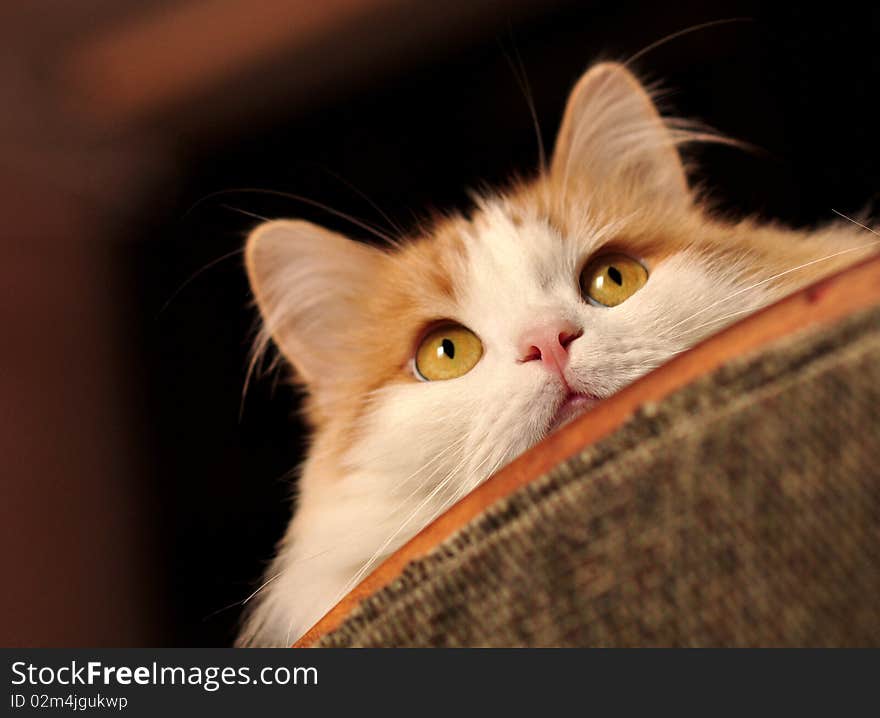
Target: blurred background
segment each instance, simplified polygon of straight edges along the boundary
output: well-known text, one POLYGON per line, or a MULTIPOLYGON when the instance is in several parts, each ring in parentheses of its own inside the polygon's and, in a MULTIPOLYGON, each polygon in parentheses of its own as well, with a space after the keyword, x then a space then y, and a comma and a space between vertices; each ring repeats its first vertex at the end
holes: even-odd
POLYGON ((0 644, 8 646, 229 645, 243 601, 252 591, 288 519, 290 483, 304 445, 295 392, 270 376, 242 391, 255 319, 239 250, 258 217, 303 217, 368 241, 370 234, 313 203, 322 204, 387 230, 389 219, 408 230, 433 209, 465 208, 468 190, 535 170, 538 144, 525 90, 529 87, 544 143, 551 145, 568 90, 587 65, 598 59, 624 59, 672 33, 717 19, 748 18, 688 33, 642 55, 634 66, 646 80, 663 80, 671 108, 762 149, 749 154, 724 147, 701 149, 698 162, 722 212, 753 213, 799 225, 831 220, 833 208, 854 214, 868 207, 880 189, 876 101, 880 10, 835 5, 793 10, 758 2, 675 3, 502 0, 430 2, 426 0, 32 0, 0 6, 0 290, 0 569, 0 644))

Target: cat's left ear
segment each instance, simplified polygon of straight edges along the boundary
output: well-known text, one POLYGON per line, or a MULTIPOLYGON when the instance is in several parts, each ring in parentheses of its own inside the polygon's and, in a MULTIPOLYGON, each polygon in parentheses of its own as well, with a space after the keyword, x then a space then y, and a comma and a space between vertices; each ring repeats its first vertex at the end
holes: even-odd
POLYGON ((551 164, 551 174, 563 184, 578 182, 590 187, 607 187, 615 191, 654 196, 666 201, 688 203, 690 198, 686 176, 677 148, 675 135, 665 124, 645 89, 629 70, 617 63, 602 63, 593 67, 582 76, 569 96, 551 164))

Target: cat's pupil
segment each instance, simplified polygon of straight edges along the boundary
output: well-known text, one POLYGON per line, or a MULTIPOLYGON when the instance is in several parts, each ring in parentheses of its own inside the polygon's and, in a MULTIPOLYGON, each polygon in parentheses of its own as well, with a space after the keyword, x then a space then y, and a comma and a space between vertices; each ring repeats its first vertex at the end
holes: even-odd
POLYGON ((442 341, 440 349, 437 354, 441 356, 446 356, 451 359, 453 359, 455 355, 455 346, 452 340, 445 338, 442 341))
POLYGON ((608 268, 607 273, 610 279, 615 282, 618 286, 622 286, 622 274, 616 267, 612 266, 608 268))

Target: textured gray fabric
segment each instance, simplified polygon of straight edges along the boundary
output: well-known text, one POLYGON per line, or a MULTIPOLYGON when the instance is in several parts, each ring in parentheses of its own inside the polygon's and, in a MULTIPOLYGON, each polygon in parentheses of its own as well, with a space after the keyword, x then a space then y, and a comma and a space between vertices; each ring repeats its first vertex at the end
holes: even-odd
POLYGON ((397 581, 365 600, 341 627, 324 637, 320 646, 789 646, 880 645, 880 310, 869 311, 838 325, 790 338, 756 355, 735 360, 656 405, 646 406, 617 432, 493 506, 426 557, 410 564, 397 581))

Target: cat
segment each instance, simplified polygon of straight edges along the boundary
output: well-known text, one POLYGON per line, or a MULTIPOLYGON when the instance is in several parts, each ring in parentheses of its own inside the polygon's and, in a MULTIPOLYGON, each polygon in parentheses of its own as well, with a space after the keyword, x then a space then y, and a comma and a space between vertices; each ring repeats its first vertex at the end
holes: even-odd
POLYGON ((551 432, 708 335, 829 272, 868 254, 873 245, 856 225, 837 223, 809 233, 751 220, 727 221, 715 218, 688 184, 678 145, 712 138, 684 122, 662 119, 648 91, 624 65, 601 62, 582 75, 569 97, 550 164, 533 178, 476 200, 472 214, 444 219, 428 233, 387 249, 368 246, 304 221, 269 221, 258 226, 246 240, 246 269, 263 324, 259 350, 274 342, 307 392, 305 412, 314 436, 301 471, 296 512, 243 624, 239 646, 289 646, 376 565, 440 513, 551 432))

